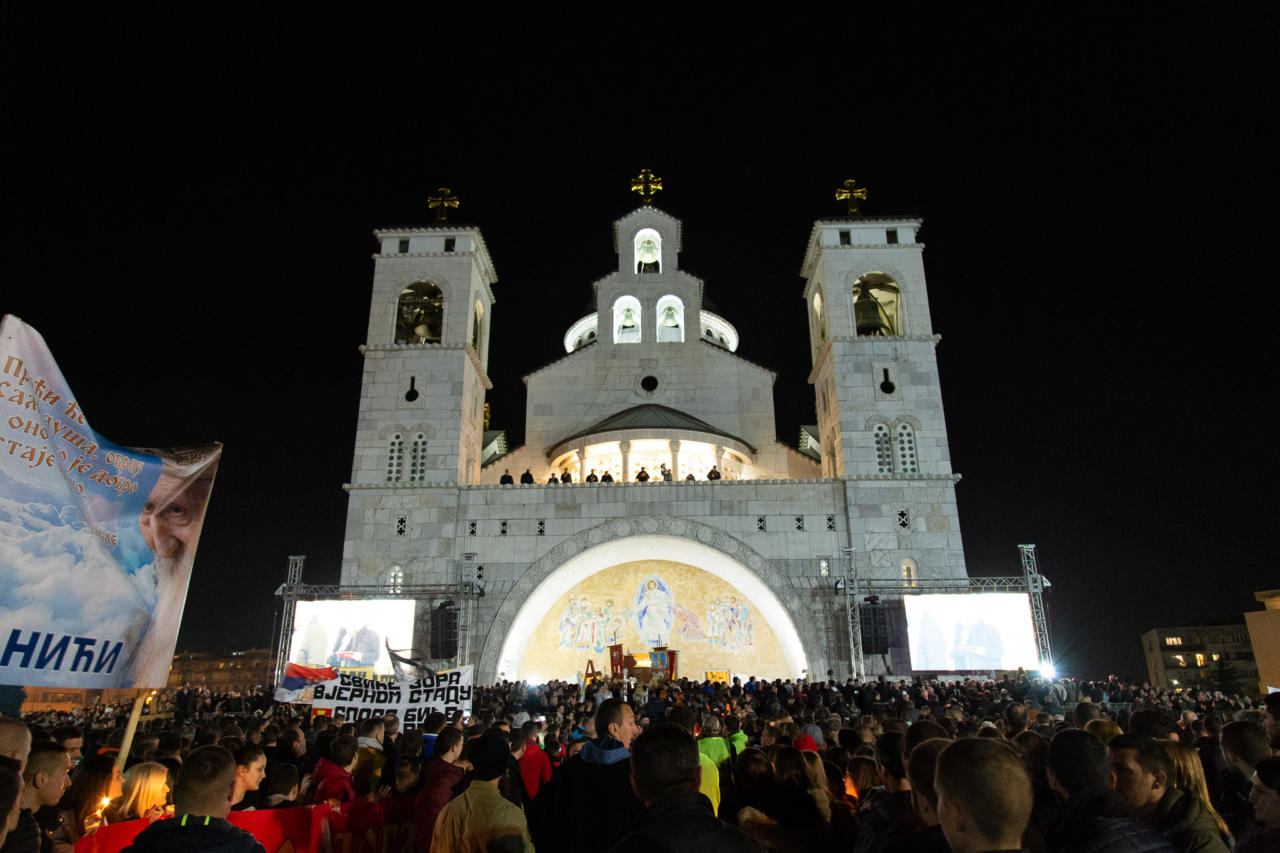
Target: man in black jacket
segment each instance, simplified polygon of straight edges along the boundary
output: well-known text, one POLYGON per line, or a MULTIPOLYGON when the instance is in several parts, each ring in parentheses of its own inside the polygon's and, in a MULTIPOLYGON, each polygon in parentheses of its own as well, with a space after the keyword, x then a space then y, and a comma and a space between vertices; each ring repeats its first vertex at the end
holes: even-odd
POLYGON ((695 851, 699 853, 718 853, 728 851, 764 851, 763 847, 743 832, 717 819, 707 798, 699 792, 700 772, 697 743, 689 732, 674 724, 660 723, 647 729, 635 739, 632 750, 630 783, 646 807, 645 812, 624 829, 620 841, 610 849, 612 853, 650 853, 654 851, 695 851))
POLYGON ((585 743, 581 751, 565 761, 560 770, 547 785, 541 788, 535 804, 539 814, 548 818, 534 838, 535 844, 542 848, 577 853, 596 853, 607 849, 618 835, 618 830, 639 815, 643 808, 631 785, 630 746, 636 735, 635 717, 631 707, 618 699, 606 699, 598 708, 595 717, 596 738, 585 743))
POLYGON ((1050 744, 1047 773, 1050 787, 1067 801, 1054 824, 1047 833, 1052 853, 1075 853, 1079 851, 1161 851, 1173 853, 1174 848, 1159 833, 1134 819, 1132 808, 1113 787, 1113 778, 1105 745, 1093 735, 1078 729, 1068 729, 1057 734, 1050 744))

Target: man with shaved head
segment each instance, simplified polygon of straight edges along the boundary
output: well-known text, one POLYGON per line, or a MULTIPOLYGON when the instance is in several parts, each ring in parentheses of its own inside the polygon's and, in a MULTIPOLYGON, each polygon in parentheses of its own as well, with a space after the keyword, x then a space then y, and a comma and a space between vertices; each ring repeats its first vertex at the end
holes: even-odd
POLYGON ((1022 837, 1029 823, 1034 800, 1031 781, 1022 761, 1008 745, 993 738, 972 738, 957 741, 939 753, 934 784, 937 796, 937 814, 947 840, 955 853, 983 853, 987 851, 1018 850, 1022 848, 1022 837))
MULTIPOLYGON (((906 767, 911 789, 912 805, 924 826, 922 830, 903 839, 897 849, 906 853, 945 853, 949 850, 945 836, 937 815, 937 794, 934 785, 938 755, 953 742, 944 737, 922 739, 909 753, 906 767)), ((926 723, 918 722, 912 725, 909 734, 926 723)))
POLYGON ((25 784, 19 801, 20 809, 17 823, 0 849, 3 853, 24 853, 52 848, 53 842, 51 834, 39 825, 34 815, 42 808, 56 806, 69 784, 70 756, 54 743, 42 743, 32 749, 28 758, 23 776, 25 784))
POLYGON ((19 773, 21 774, 25 766, 32 742, 31 733, 27 725, 19 719, 6 716, 0 716, 0 755, 14 759, 19 765, 19 773))

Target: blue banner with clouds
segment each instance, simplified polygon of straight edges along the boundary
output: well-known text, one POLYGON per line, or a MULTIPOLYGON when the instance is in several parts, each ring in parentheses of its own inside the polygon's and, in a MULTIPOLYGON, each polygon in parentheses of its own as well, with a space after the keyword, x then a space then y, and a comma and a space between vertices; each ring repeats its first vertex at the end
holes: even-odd
POLYGON ((13 316, 0 320, 0 683, 81 688, 163 687, 169 671, 197 545, 220 453, 220 445, 166 450, 122 448, 95 433, 39 333, 13 316))

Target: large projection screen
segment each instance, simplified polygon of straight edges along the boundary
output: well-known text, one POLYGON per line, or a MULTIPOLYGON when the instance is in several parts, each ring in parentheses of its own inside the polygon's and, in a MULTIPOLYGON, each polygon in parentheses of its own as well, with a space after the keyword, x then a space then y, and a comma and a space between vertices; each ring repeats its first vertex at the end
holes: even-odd
POLYGON ((967 594, 925 594, 904 596, 912 670, 920 671, 984 671, 1040 668, 1027 593, 971 593, 967 594))
POLYGON ((311 666, 329 666, 367 670, 372 669, 373 675, 394 675, 387 647, 397 651, 411 648, 414 622, 414 601, 406 599, 381 600, 325 600, 297 602, 289 658, 290 662, 311 666))

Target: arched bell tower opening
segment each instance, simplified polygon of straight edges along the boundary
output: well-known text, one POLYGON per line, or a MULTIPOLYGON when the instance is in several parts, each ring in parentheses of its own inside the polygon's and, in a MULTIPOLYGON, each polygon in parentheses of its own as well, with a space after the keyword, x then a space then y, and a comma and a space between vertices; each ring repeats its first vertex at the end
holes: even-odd
POLYGON ((625 295, 615 300, 613 307, 613 317, 614 343, 640 343, 642 339, 642 323, 641 304, 635 296, 625 295))
POLYGON ((437 285, 428 281, 419 281, 409 285, 402 290, 398 299, 393 344, 417 344, 440 343, 442 338, 444 310, 444 295, 437 285))
POLYGON ((655 332, 657 341, 662 342, 684 342, 684 303, 677 297, 671 293, 660 298, 657 303, 656 317, 657 321, 655 332))
POLYGON ((872 272, 858 277, 854 283, 852 291, 854 306, 855 332, 858 337, 879 336, 894 336, 904 334, 902 323, 901 289, 895 281, 884 273, 872 272))
POLYGON ((469 342, 472 347, 478 353, 482 351, 482 347, 484 326, 484 306, 482 302, 477 299, 474 304, 471 332, 469 342))
POLYGON ((643 228, 637 232, 634 242, 635 273, 640 274, 661 272, 662 247, 662 238, 658 231, 652 228, 643 228))
POLYGON ((481 659, 481 676, 507 680, 570 678, 591 659, 597 668, 608 666, 607 647, 613 642, 622 643, 625 652, 646 651, 659 644, 678 651, 682 673, 701 680, 704 669, 785 678, 807 677, 809 665, 806 648, 790 610, 773 590, 786 585, 747 564, 760 561, 759 556, 723 542, 703 543, 709 530, 678 520, 631 518, 612 522, 587 532, 588 539, 605 540, 571 554, 549 554, 531 568, 501 606, 481 659), (670 525, 677 525, 686 535, 671 535, 670 525), (721 544, 740 551, 736 556, 725 552, 721 544), (564 671, 543 671, 537 667, 560 667, 564 671))

